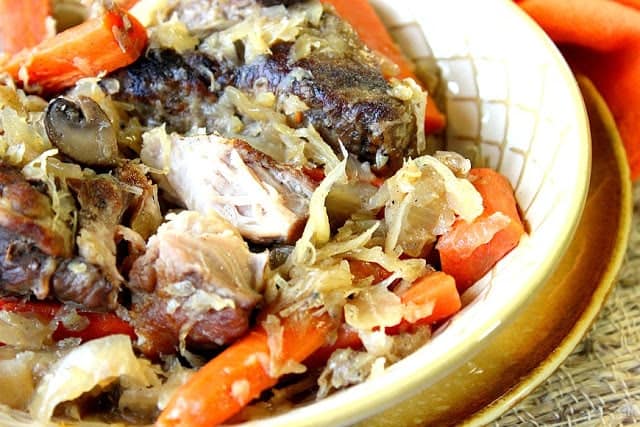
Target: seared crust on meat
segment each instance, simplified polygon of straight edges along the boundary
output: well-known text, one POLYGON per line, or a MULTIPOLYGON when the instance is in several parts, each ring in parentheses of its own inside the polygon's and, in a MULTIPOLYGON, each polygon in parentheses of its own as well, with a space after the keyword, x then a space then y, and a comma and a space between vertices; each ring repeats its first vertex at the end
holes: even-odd
POLYGON ((166 123, 168 132, 188 133, 204 127, 208 133, 228 133, 225 121, 216 121, 214 105, 227 85, 252 93, 258 83, 278 96, 292 94, 300 98, 310 108, 302 113, 303 119, 297 126, 311 124, 338 154, 342 145, 362 161, 368 161, 379 173, 389 173, 400 167, 404 158, 416 154, 416 135, 417 125, 413 105, 391 95, 391 86, 381 72, 379 59, 366 48, 351 27, 327 9, 318 28, 309 27, 302 31, 300 37, 322 38, 329 37, 330 41, 321 49, 313 50, 299 59, 295 56, 296 44, 291 42, 273 44, 270 55, 263 55, 247 64, 220 63, 197 50, 180 55, 170 50, 152 49, 132 66, 116 72, 110 76, 120 82, 120 91, 113 95, 115 99, 130 103, 134 108, 133 112, 145 125, 154 126, 166 123), (330 44, 337 39, 336 47, 330 44), (388 158, 388 164, 380 160, 388 158))
POLYGON ((335 151, 339 152, 341 143, 361 160, 370 162, 375 169, 377 153, 388 156, 391 163, 386 168, 394 171, 400 166, 404 157, 415 155, 415 140, 416 126, 414 113, 410 104, 389 95, 390 86, 376 66, 355 55, 331 56, 310 55, 290 65, 291 43, 280 43, 272 47, 272 54, 253 63, 236 69, 229 83, 240 88, 251 89, 258 79, 268 82, 269 89, 277 93, 292 93, 304 101, 311 108, 303 113, 305 121, 312 124, 335 151), (290 83, 282 85, 295 68, 305 70, 308 76, 301 79, 292 79, 290 83))
POLYGON ((57 299, 63 302, 68 302, 79 304, 84 308, 92 310, 114 310, 117 306, 117 302, 118 288, 106 279, 100 269, 96 266, 79 257, 71 259, 66 259, 59 264, 52 281, 53 292, 57 299))
POLYGON ((49 294, 51 278, 55 272, 57 264, 56 259, 40 250, 35 243, 15 232, 11 231, 3 226, 0 226, 0 294, 27 296, 33 293, 37 298, 42 299, 49 294))
MULTIPOLYGON (((115 309, 117 305, 118 282, 111 282, 99 266, 82 257, 72 257, 65 249, 71 246, 64 243, 64 238, 52 230, 53 216, 50 199, 29 183, 16 168, 0 163, 0 293, 24 296, 35 295, 38 300, 53 296, 62 301, 76 304, 88 309, 97 310, 115 309)), ((83 224, 90 225, 109 217, 114 228, 118 223, 127 202, 123 193, 118 193, 112 183, 113 177, 105 181, 97 178, 89 181, 77 181, 73 184, 80 189, 79 196, 82 208, 80 216, 83 224)))
POLYGON ((117 288, 124 280, 117 266, 117 249, 116 244, 123 216, 129 207, 133 195, 125 189, 118 179, 110 175, 103 174, 95 177, 81 180, 68 180, 69 184, 77 194, 77 198, 80 205, 79 218, 79 232, 77 240, 78 251, 81 257, 100 268, 103 273, 115 287, 114 291, 117 292, 117 288))
POLYGON ((147 295, 138 301, 131 314, 137 335, 144 338, 138 343, 138 348, 149 357, 173 354, 179 351, 179 342, 181 330, 184 325, 191 325, 188 330, 188 334, 185 339, 185 344, 187 348, 198 350, 215 349, 230 343, 241 336, 248 330, 251 311, 240 307, 228 308, 218 311, 212 310, 200 315, 198 320, 194 322, 193 315, 190 310, 179 308, 172 312, 167 298, 157 295, 147 295))
POLYGON ((137 189, 141 193, 133 195, 127 215, 129 220, 130 228, 146 240, 157 230, 163 220, 158 200, 157 189, 156 185, 146 176, 145 168, 141 163, 126 162, 115 170, 115 175, 121 183, 137 189))
POLYGON ((110 75, 120 83, 120 91, 114 95, 114 99, 128 103, 134 108, 134 114, 141 119, 142 124, 152 127, 166 123, 167 128, 175 132, 185 133, 192 129, 206 126, 208 118, 206 113, 207 105, 217 102, 217 95, 208 89, 208 81, 202 79, 196 70, 186 63, 183 57, 172 50, 151 49, 133 64, 110 75))
POLYGON ((30 185, 16 168, 0 162, 0 227, 4 227, 22 238, 30 241, 47 255, 56 256, 62 256, 67 255, 67 249, 70 245, 66 244, 63 236, 55 232, 50 228, 53 215, 49 198, 30 185))

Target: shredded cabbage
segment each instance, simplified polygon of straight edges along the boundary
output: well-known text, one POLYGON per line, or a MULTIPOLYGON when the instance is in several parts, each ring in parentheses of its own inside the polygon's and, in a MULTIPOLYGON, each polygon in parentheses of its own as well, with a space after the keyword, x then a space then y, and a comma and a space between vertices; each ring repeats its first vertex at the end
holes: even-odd
POLYGON ((64 238, 65 246, 65 253, 68 257, 72 253, 73 241, 72 237, 75 232, 77 221, 76 203, 66 184, 66 178, 84 178, 83 172, 78 165, 61 162, 53 157, 58 154, 58 149, 51 149, 44 152, 23 167, 22 172, 26 179, 42 181, 46 186, 47 192, 51 200, 54 216, 50 228, 64 238))
POLYGON ((53 365, 38 385, 34 394, 33 399, 29 406, 29 411, 33 418, 42 422, 49 421, 57 405, 62 402, 73 400, 96 387, 104 386, 119 378, 124 386, 129 385, 146 386, 159 385, 159 379, 148 361, 136 358, 132 348, 130 338, 125 335, 114 335, 87 342, 74 349, 53 365))
MULTIPOLYGON (((385 252, 398 255, 403 253, 415 257, 421 257, 438 236, 447 232, 457 216, 470 222, 483 212, 482 198, 469 181, 464 178, 458 178, 449 167, 436 158, 427 155, 414 159, 407 160, 401 169, 386 181, 370 201, 369 208, 375 210, 384 206, 386 231, 385 252)), ((445 154, 440 153, 441 159, 450 160, 445 154)), ((457 163, 451 163, 458 167, 457 163)))
POLYGON ((322 5, 318 2, 314 2, 308 5, 296 6, 286 8, 281 5, 263 9, 260 14, 252 15, 222 31, 216 32, 207 38, 200 46, 201 50, 219 60, 230 60, 235 62, 242 61, 248 64, 260 56, 271 53, 270 48, 275 42, 284 42, 293 41, 307 24, 318 25, 323 12, 322 5), (236 42, 242 42, 244 46, 244 55, 241 59, 237 57, 236 47, 236 42))
POLYGON ((425 154, 427 146, 423 123, 426 111, 427 95, 417 83, 414 79, 410 78, 400 80, 393 78, 390 83, 391 84, 390 95, 395 97, 403 101, 410 101, 413 108, 415 119, 417 124, 416 141, 416 147, 418 155, 425 154))
POLYGON ((444 179, 444 183, 447 194, 447 198, 449 205, 455 212, 460 217, 467 222, 471 222, 483 212, 482 197, 468 180, 456 177, 452 171, 444 164, 435 158, 427 155, 415 159, 416 164, 421 168, 429 166, 439 174, 444 179))
POLYGON ((22 166, 33 160, 43 152, 52 146, 47 139, 42 137, 28 121, 26 117, 19 115, 17 111, 8 107, 6 107, 0 110, 0 146, 0 158, 15 166, 22 166))
POLYGON ((0 311, 0 343, 12 346, 18 349, 28 349, 33 350, 42 348, 50 343, 53 330, 50 325, 46 324, 35 318, 31 318, 20 314, 6 311, 0 311))
POLYGON ((159 19, 157 19, 167 13, 168 6, 168 0, 139 0, 133 5, 129 11, 143 26, 148 27, 158 24, 159 19))
POLYGON ((185 24, 174 17, 170 20, 159 24, 151 29, 150 34, 150 44, 152 48, 157 47, 173 49, 179 53, 194 49, 198 43, 198 38, 190 34, 185 24))
POLYGON ((377 327, 382 328, 399 324, 403 317, 403 305, 399 297, 394 293, 390 291, 383 285, 375 285, 364 289, 360 290, 354 298, 344 306, 345 321, 349 325, 359 330, 371 330, 377 327))
POLYGON ((301 237, 296 243, 291 259, 297 264, 313 264, 315 261, 316 246, 326 243, 329 239, 331 230, 325 203, 326 198, 332 186, 337 182, 346 179, 345 169, 346 170, 347 155, 344 160, 334 169, 327 175, 314 192, 310 200, 309 207, 309 217, 301 237))

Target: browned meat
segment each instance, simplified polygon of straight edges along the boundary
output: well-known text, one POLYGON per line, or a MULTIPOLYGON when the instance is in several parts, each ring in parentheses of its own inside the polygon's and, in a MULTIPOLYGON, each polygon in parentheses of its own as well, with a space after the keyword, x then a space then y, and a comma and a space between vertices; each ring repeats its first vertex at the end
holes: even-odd
POLYGON ((63 260, 58 266, 52 281, 53 293, 57 299, 63 302, 70 302, 78 304, 88 309, 95 310, 115 309, 117 305, 117 294, 118 288, 108 281, 100 269, 96 266, 79 257, 63 260))
POLYGON ((33 294, 40 300, 52 295, 62 301, 76 303, 90 309, 115 308, 116 302, 117 290, 103 275, 99 268, 82 258, 64 259, 71 255, 65 251, 67 246, 62 237, 51 229, 53 214, 49 198, 28 183, 17 169, 0 163, 0 189, 2 193, 0 199, 0 293, 25 296, 33 294))
POLYGON ((0 253, 2 257, 0 261, 0 293, 4 293, 25 296, 33 293, 39 298, 44 298, 49 294, 50 282, 51 278, 55 272, 57 264, 56 259, 40 250, 34 242, 4 227, 0 227, 0 253))
POLYGON ((213 209, 235 226, 245 238, 258 243, 267 243, 277 241, 293 242, 298 238, 306 221, 309 200, 316 184, 299 170, 289 166, 279 164, 242 141, 226 139, 215 135, 192 137, 181 137, 175 134, 171 136, 170 153, 166 152, 165 143, 160 139, 147 138, 140 156, 145 163, 158 169, 168 168, 165 182, 159 184, 173 194, 186 208, 206 214, 213 209), (167 158, 169 163, 164 163, 167 158))
POLYGON ((117 268, 116 255, 116 240, 118 228, 124 213, 128 207, 131 195, 124 189, 119 181, 110 175, 99 175, 93 178, 81 180, 68 180, 69 185, 77 194, 77 198, 80 205, 79 218, 79 233, 77 239, 78 253, 88 262, 100 267, 111 283, 117 286, 124 280, 117 268))
POLYGON ((394 170, 401 166, 403 158, 415 154, 415 141, 416 127, 413 106, 389 95, 390 86, 376 66, 351 55, 331 56, 309 55, 290 66, 291 44, 281 43, 272 48, 272 55, 237 69, 230 83, 238 88, 252 88, 258 79, 269 82, 269 89, 279 94, 284 92, 296 95, 311 108, 304 113, 305 121, 312 124, 337 153, 340 142, 362 161, 368 161, 376 169, 376 157, 378 153, 387 156, 390 162, 385 169, 394 170), (308 72, 307 77, 299 80, 290 79, 290 84, 282 85, 288 75, 297 67, 308 72))
POLYGON ((141 164, 131 162, 127 162, 116 170, 115 175, 121 183, 127 185, 131 188, 137 189, 138 193, 132 194, 132 200, 127 214, 130 228, 146 240, 155 232, 163 220, 157 196, 157 188, 146 175, 145 167, 141 164))
POLYGON ((0 227, 4 227, 9 230, 32 242, 41 250, 48 255, 57 256, 69 254, 70 242, 66 242, 64 237, 54 232, 51 228, 51 222, 53 215, 49 198, 29 184, 18 170, 0 162, 0 227))
POLYGON ((49 294, 50 280, 56 269, 57 264, 55 257, 65 255, 68 245, 63 237, 51 229, 53 214, 49 198, 28 183, 19 171, 11 166, 0 163, 0 292, 22 295, 34 294, 39 298, 44 298, 49 294))
POLYGON ((152 127, 166 123, 168 130, 184 133, 207 125, 207 107, 217 101, 217 95, 209 90, 209 81, 203 79, 197 71, 187 64, 182 56, 171 50, 163 50, 153 49, 133 64, 114 73, 110 77, 116 79, 120 85, 120 91, 112 97, 117 100, 129 103, 134 109, 133 113, 140 118, 143 124, 152 127))
POLYGON ((252 254, 238 232, 226 221, 213 212, 205 216, 193 211, 184 211, 176 215, 168 215, 169 221, 160 226, 157 233, 149 239, 146 253, 135 262, 130 274, 130 284, 133 294, 132 320, 139 338, 139 347, 146 354, 152 356, 175 353, 181 342, 193 349, 214 348, 227 344, 243 334, 247 329, 251 312, 261 298, 258 292, 267 260, 267 254, 252 254))
POLYGON ((297 58, 296 43, 277 43, 271 47, 271 55, 261 55, 251 63, 235 65, 218 63, 201 52, 191 52, 182 56, 168 50, 152 50, 133 65, 112 75, 120 84, 120 90, 113 98, 132 103, 136 113, 147 126, 166 123, 168 131, 182 133, 202 127, 209 133, 216 131, 225 135, 226 126, 216 122, 215 114, 207 116, 205 111, 216 111, 212 106, 219 98, 211 92, 212 87, 219 96, 223 88, 229 85, 251 92, 258 83, 277 95, 290 94, 298 96, 309 108, 303 115, 302 125, 312 124, 337 153, 341 143, 361 160, 370 162, 373 167, 381 172, 393 171, 401 165, 404 157, 416 154, 416 123, 414 109, 410 101, 403 101, 390 95, 391 87, 381 72, 379 59, 367 50, 351 27, 329 11, 325 11, 319 28, 308 28, 299 35, 314 40, 325 40, 323 46, 297 58), (380 162, 387 157, 390 163, 380 162))

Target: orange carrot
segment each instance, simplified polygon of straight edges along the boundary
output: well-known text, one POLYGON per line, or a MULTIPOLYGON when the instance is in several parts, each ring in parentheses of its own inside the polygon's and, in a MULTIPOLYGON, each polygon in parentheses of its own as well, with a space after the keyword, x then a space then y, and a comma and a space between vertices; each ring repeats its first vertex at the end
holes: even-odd
MULTIPOLYGON (((80 338, 82 342, 116 334, 124 334, 128 335, 134 340, 136 337, 133 327, 128 323, 118 317, 113 313, 100 313, 94 312, 78 311, 78 314, 86 318, 88 322, 85 328, 77 330, 67 329, 62 322, 57 322, 55 330, 52 337, 55 342, 66 338, 80 338)), ((48 322, 52 321, 59 312, 63 309, 63 305, 57 302, 47 301, 27 301, 15 298, 6 297, 0 299, 0 310, 18 313, 26 313, 37 316, 44 321, 48 322)))
POLYGON ((459 290, 464 291, 491 269, 493 265, 517 245, 524 232, 524 227, 519 215, 512 187, 507 179, 496 171, 487 168, 471 169, 469 178, 483 198, 484 212, 471 224, 464 221, 456 221, 451 230, 440 238, 436 246, 439 251, 442 270, 454 277, 459 290), (497 212, 501 212, 510 218, 508 225, 496 233, 489 242, 478 245, 469 242, 464 237, 477 232, 486 225, 488 217, 497 212))
MULTIPOLYGON (((194 374, 187 382, 176 391, 155 424, 160 427, 179 426, 189 427, 212 426, 223 422, 238 412, 249 402, 259 396, 261 392, 275 385, 278 379, 268 373, 268 360, 270 353, 267 333, 262 327, 258 327, 226 349, 194 374)), ((334 325, 327 315, 316 317, 304 313, 299 316, 281 319, 283 330, 281 360, 301 362, 325 343, 326 337, 334 325)))
MULTIPOLYGON (((406 305, 428 306, 433 305, 431 314, 411 322, 403 320, 397 325, 385 329, 386 334, 395 335, 412 329, 412 325, 425 325, 432 324, 449 317, 458 312, 461 307, 461 299, 453 277, 437 270, 428 274, 415 281, 410 287, 399 294, 402 302, 406 305)), ((311 355, 304 363, 310 366, 322 366, 335 350, 347 348, 357 349, 362 348, 362 343, 356 330, 343 323, 338 329, 336 341, 323 346, 311 355)), ((377 267, 388 275, 390 273, 373 263, 362 263, 370 265, 366 268, 373 269, 377 267)), ((349 262, 353 273, 353 261, 349 262)), ((379 276, 383 273, 375 273, 379 276)))
POLYGON ((419 324, 431 324, 447 318, 459 311, 461 307, 460 295, 457 289, 455 279, 451 276, 441 271, 437 271, 426 275, 416 281, 407 290, 400 294, 400 298, 404 304, 427 305, 433 303, 433 309, 430 315, 419 319, 414 323, 419 324))
POLYGON ((100 17, 89 20, 43 41, 32 49, 22 51, 11 58, 0 70, 8 72, 15 80, 20 80, 26 85, 41 87, 44 92, 55 92, 70 86, 81 78, 95 76, 103 71, 111 71, 129 64, 137 59, 145 47, 147 39, 146 30, 135 18, 115 7, 100 17))
POLYGON ((19 5, 13 0, 0 0, 0 51, 9 54, 14 54, 25 48, 29 48, 34 46, 41 42, 47 36, 46 22, 47 18, 50 14, 50 0, 22 0, 19 5))
MULTIPOLYGON (((350 23, 361 39, 370 49, 381 54, 398 66, 399 71, 398 75, 388 77, 404 78, 409 77, 419 82, 414 72, 412 65, 403 54, 391 37, 379 16, 367 0, 321 0, 325 3, 332 5, 339 16, 350 23)), ((432 133, 442 130, 445 124, 445 117, 438 109, 432 98, 428 96, 425 118, 425 132, 432 133)))
POLYGON ((336 338, 334 342, 325 344, 309 356, 304 362, 305 365, 312 368, 316 368, 324 366, 333 352, 338 349, 342 349, 351 348, 355 350, 361 349, 363 345, 357 331, 348 325, 343 323, 338 329, 336 338))
POLYGON ((310 168, 312 167, 303 166, 302 168, 302 172, 309 178, 313 181, 317 183, 320 183, 325 177, 324 168, 318 167, 310 168))

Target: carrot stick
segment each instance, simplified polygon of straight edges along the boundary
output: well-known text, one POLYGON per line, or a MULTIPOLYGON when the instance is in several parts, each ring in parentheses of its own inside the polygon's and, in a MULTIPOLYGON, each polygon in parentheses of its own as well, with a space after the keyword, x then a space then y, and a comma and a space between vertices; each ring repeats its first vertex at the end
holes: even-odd
MULTIPOLYGON (((257 328, 222 352, 194 374, 187 382, 176 391, 156 422, 159 427, 181 426, 188 427, 212 426, 223 422, 238 412, 263 391, 275 385, 279 379, 270 375, 263 361, 270 356, 267 333, 261 326, 257 328)), ((326 337, 333 325, 328 316, 313 317, 305 313, 299 316, 281 319, 283 331, 281 359, 301 362, 324 344, 326 337)))
MULTIPOLYGON (((103 313, 78 311, 78 314, 84 317, 88 320, 87 326, 79 330, 68 329, 59 321, 57 325, 52 337, 55 342, 66 338, 80 338, 83 342, 110 335, 119 334, 129 335, 133 339, 137 338, 132 326, 112 313, 103 313)), ((15 298, 0 298, 0 310, 18 313, 27 313, 36 315, 46 322, 53 320, 58 313, 63 309, 63 305, 57 302, 43 301, 27 301, 15 298)))
MULTIPOLYGON (((396 335, 412 329, 412 325, 429 325, 450 317, 461 309, 461 299, 453 277, 437 270, 428 274, 416 280, 410 287, 399 294, 402 302, 406 305, 413 304, 419 306, 433 305, 431 314, 411 322, 404 319, 397 325, 385 328, 385 332, 389 335, 396 335)), ((362 342, 356 330, 343 323, 338 329, 335 342, 322 346, 304 362, 309 366, 323 366, 335 350, 348 348, 357 349, 362 348, 362 342)), ((389 273, 381 267, 373 263, 363 263, 376 266, 388 275, 389 273)), ((357 276, 362 270, 356 270, 355 277, 367 277, 369 273, 362 276, 357 276)), ((349 261, 353 272, 353 261, 349 261)), ((368 269, 375 270, 375 267, 367 266, 368 269)), ((378 271, 377 276, 384 275, 378 271)))
MULTIPOLYGON (((333 6, 337 14, 352 26, 366 46, 372 50, 381 54, 399 67, 399 73, 395 77, 400 79, 410 77, 419 82, 412 65, 403 54, 391 37, 379 16, 367 0, 321 0, 325 3, 333 6)), ((425 133, 432 133, 442 130, 445 125, 445 117, 438 109, 436 104, 432 98, 428 96, 425 118, 425 133)))
POLYGON ((524 227, 519 215, 512 187, 507 179, 496 171, 487 168, 471 169, 469 177, 474 186, 483 198, 484 212, 471 224, 464 221, 457 221, 449 232, 442 236, 436 246, 439 252, 442 270, 455 278, 458 289, 462 292, 478 280, 487 272, 505 255, 517 245, 524 232, 524 227), (486 224, 487 217, 499 211, 509 217, 510 221, 506 227, 496 233, 488 243, 477 245, 473 243, 469 243, 465 237, 475 232, 486 224))
MULTIPOLYGON (((448 317, 457 312, 461 307, 460 297, 456 287, 455 278, 441 271, 434 271, 423 276, 412 283, 410 287, 398 294, 405 305, 412 304, 420 306, 433 303, 433 310, 430 315, 417 320, 416 323, 423 324, 431 324, 448 317)), ((357 260, 349 260, 350 271, 356 279, 362 279, 370 276, 373 277, 373 283, 377 283, 389 277, 391 273, 376 263, 357 260)), ((345 337, 340 336, 341 327, 337 340, 354 341, 347 338, 349 334, 345 333, 345 337)))
POLYGON ((431 324, 447 318, 459 311, 461 307, 460 295, 457 290, 455 279, 451 276, 441 271, 437 271, 426 275, 414 282, 410 288, 400 294, 401 301, 405 304, 425 305, 433 303, 433 309, 430 315, 417 320, 415 324, 431 324))
POLYGON ((13 0, 0 0, 0 51, 9 54, 14 54, 25 48, 31 48, 44 40, 47 34, 46 24, 47 18, 50 14, 50 0, 22 0, 19 5, 13 0))
POLYGON ((31 50, 24 50, 14 56, 0 68, 12 76, 15 80, 19 80, 26 85, 41 87, 44 92, 55 92, 70 86, 81 78, 95 76, 104 71, 108 72, 127 65, 136 60, 144 49, 147 40, 146 29, 133 17, 115 7, 100 17, 86 21, 59 34, 52 38, 43 41, 31 50))

